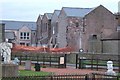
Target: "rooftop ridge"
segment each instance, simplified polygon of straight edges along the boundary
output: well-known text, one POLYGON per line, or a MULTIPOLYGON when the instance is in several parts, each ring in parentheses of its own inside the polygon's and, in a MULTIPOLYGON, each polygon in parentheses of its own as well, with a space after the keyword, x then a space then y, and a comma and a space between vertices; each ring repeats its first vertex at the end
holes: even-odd
POLYGON ((66 8, 77 9, 93 9, 94 7, 93 8, 89 8, 77 7, 63 7, 61 8, 66 8))
POLYGON ((23 23, 29 22, 33 22, 34 23, 36 21, 25 21, 13 20, 0 20, 0 21, 4 21, 13 22, 23 22, 21 23, 25 22, 23 23))

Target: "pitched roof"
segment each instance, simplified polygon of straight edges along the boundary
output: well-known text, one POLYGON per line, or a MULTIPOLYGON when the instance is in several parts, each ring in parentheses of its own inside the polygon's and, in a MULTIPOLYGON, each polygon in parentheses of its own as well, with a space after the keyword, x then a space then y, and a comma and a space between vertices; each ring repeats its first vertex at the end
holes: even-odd
POLYGON ((63 9, 65 12, 67 16, 79 17, 83 17, 93 10, 95 8, 80 8, 68 7, 63 7, 63 9))
POLYGON ((41 21, 43 17, 43 15, 39 14, 39 17, 38 15, 37 22, 40 18, 41 21))
POLYGON ((60 10, 54 10, 54 12, 58 17, 60 13, 60 10))
POLYGON ((36 23, 34 22, 21 21, 17 21, 5 20, 0 20, 0 23, 4 23, 5 25, 5 29, 12 29, 17 30, 23 27, 24 26, 26 26, 32 30, 36 30, 36 23))
POLYGON ((52 18, 52 13, 45 13, 45 14, 49 20, 50 19, 52 18))
POLYGON ((5 38, 10 39, 15 39, 15 35, 14 32, 5 32, 5 38))
POLYGON ((39 18, 41 18, 42 20, 43 16, 43 15, 40 14, 38 17, 39 18))

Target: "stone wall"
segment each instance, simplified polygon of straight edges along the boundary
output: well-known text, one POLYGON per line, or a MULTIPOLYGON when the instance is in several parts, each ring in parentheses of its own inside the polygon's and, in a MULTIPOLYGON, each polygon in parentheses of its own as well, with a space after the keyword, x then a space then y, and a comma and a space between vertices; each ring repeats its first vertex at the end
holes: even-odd
POLYGON ((103 47, 102 45, 103 49, 103 53, 107 53, 118 54, 118 49, 119 51, 118 47, 119 49, 118 45, 120 41, 118 40, 106 40, 108 41, 103 41, 103 47))
POLYGON ((14 77, 18 76, 18 65, 10 64, 2 64, 1 66, 0 64, 0 68, 2 68, 1 72, 2 70, 1 74, 2 72, 2 77, 14 77))
POLYGON ((100 53, 102 52, 102 46, 100 45, 102 45, 100 40, 91 40, 87 41, 90 43, 88 43, 89 47, 88 50, 89 52, 100 53))
POLYGON ((102 6, 98 7, 90 13, 85 17, 86 19, 85 34, 83 37, 84 41, 83 42, 84 46, 83 47, 85 51, 87 51, 89 47, 88 43, 88 39, 89 39, 91 35, 96 35, 97 39, 100 40, 102 38, 109 36, 115 32, 116 32, 117 21, 115 20, 115 16, 108 10, 102 6))

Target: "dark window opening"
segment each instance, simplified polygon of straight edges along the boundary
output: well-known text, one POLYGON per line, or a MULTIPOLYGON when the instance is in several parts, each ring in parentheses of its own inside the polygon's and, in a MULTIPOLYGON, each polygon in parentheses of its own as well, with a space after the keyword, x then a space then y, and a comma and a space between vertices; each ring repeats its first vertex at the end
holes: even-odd
POLYGON ((79 27, 79 23, 77 21, 76 23, 76 27, 79 27))
POLYGON ((97 35, 93 35, 92 37, 93 39, 97 39, 97 35))
POLYGON ((25 43, 20 43, 20 45, 25 45, 25 43))

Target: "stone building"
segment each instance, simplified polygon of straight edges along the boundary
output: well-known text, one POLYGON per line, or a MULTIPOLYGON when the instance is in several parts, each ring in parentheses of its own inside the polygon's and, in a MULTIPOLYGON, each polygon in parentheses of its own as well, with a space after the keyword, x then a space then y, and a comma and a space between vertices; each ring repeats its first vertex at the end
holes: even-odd
POLYGON ((116 29, 117 27, 116 32, 113 33, 109 36, 102 38, 101 40, 102 46, 101 44, 102 48, 102 53, 106 53, 119 54, 120 50, 119 49, 120 35, 120 13, 116 13, 118 14, 115 14, 117 25, 116 29))
POLYGON ((115 15, 103 6, 101 5, 97 7, 88 14, 85 16, 86 21, 85 32, 83 40, 84 38, 84 42, 82 43, 85 43, 83 48, 84 48, 86 52, 87 50, 91 52, 91 51, 100 53, 103 51, 101 51, 102 49, 100 41, 101 39, 102 38, 110 36, 112 34, 117 31, 116 29, 117 25, 116 22, 115 15), (97 43, 97 44, 94 45, 96 46, 91 45, 88 46, 88 45, 90 42, 90 40, 89 40, 92 35, 93 40, 94 39, 96 39, 97 43), (90 48, 92 48, 92 47, 93 46, 94 50, 90 48))
POLYGON ((56 48, 58 45, 57 40, 58 26, 58 17, 60 13, 60 10, 54 10, 51 21, 51 39, 50 44, 49 44, 51 48, 56 48))
POLYGON ((71 47, 75 49, 75 51, 77 51, 81 48, 80 44, 81 46, 80 42, 82 43, 80 39, 81 38, 80 33, 82 32, 81 29, 82 31, 82 26, 83 16, 88 13, 93 9, 91 8, 75 8, 67 7, 63 7, 61 11, 59 16, 58 29, 58 35, 57 39, 59 40, 57 40, 59 44, 58 47, 62 48, 63 47, 71 47))
POLYGON ((0 23, 0 43, 3 42, 4 42, 5 38, 5 24, 0 23))
POLYGON ((35 45, 36 33, 36 23, 35 22, 31 22, 19 21, 13 21, 5 20, 1 20, 1 22, 5 24, 5 30, 6 38, 10 37, 9 38, 10 41, 12 37, 13 38, 15 39, 14 42, 16 44, 24 45, 29 46, 34 46, 35 45))
MULTIPOLYGON (((52 18, 52 13, 45 13, 42 18, 41 18, 42 20, 39 20, 37 21, 37 24, 41 24, 41 29, 40 32, 38 31, 40 33, 41 34, 41 37, 38 42, 39 43, 38 45, 45 46, 45 47, 50 45, 48 45, 51 37, 51 18, 52 18), (41 23, 38 22, 41 21, 41 23), (41 32, 41 33, 40 33, 41 32)), ((40 19, 40 18, 39 19, 40 19)))
POLYGON ((100 39, 104 37, 109 36, 113 33, 116 32, 116 22, 114 14, 104 7, 105 6, 100 5, 100 6, 93 8, 65 8, 63 7, 61 11, 59 16, 58 27, 58 35, 57 40, 58 38, 59 47, 71 47, 75 48, 75 51, 79 51, 79 49, 83 49, 86 52, 101 52, 101 44, 100 39), (94 42, 90 39, 95 39, 93 40, 97 43, 93 44, 95 43, 92 44, 91 42, 94 42), (95 48, 94 50, 92 49, 95 48), (92 47, 93 46, 95 47, 92 47))
POLYGON ((37 46, 41 46, 41 42, 40 44, 41 41, 40 41, 42 38, 42 21, 43 15, 39 15, 37 20, 36 23, 37 26, 36 31, 36 44, 37 46))
POLYGON ((120 28, 120 27, 117 27, 119 22, 119 21, 117 22, 115 15, 110 11, 108 9, 101 5, 98 6, 93 8, 80 8, 68 7, 64 7, 60 10, 55 10, 52 15, 52 13, 46 13, 42 16, 40 15, 37 20, 37 30, 38 36, 37 34, 37 39, 36 43, 42 46, 44 45, 49 47, 52 48, 58 47, 59 48, 69 47, 78 52, 78 51, 82 49, 85 52, 93 52, 98 53, 105 52, 103 49, 103 43, 101 40, 111 36, 112 35, 117 32, 120 28))

